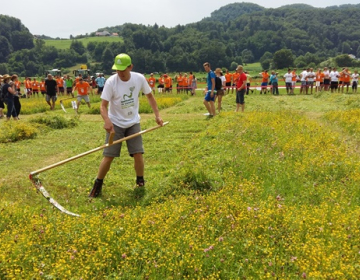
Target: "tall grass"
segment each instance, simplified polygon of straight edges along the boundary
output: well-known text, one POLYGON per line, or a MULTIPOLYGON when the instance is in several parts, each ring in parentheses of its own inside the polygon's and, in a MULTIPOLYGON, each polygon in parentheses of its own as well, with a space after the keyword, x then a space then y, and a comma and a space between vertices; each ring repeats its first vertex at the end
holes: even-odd
MULTIPOLYGON (((127 155, 125 145, 120 159, 115 159, 106 178, 102 198, 92 200, 86 199, 102 157, 100 153, 92 154, 79 160, 44 172, 39 177, 48 190, 62 204, 72 211, 80 213, 80 218, 69 217, 50 207, 49 203, 37 194, 26 177, 26 173, 102 144, 104 140, 103 123, 99 115, 81 115, 78 127, 45 131, 41 137, 0 146, 14 157, 4 157, 4 164, 9 168, 0 181, 1 198, 0 245, 0 278, 9 279, 255 279, 357 279, 359 274, 359 197, 360 169, 355 133, 360 125, 356 120, 357 111, 351 108, 351 100, 358 96, 323 94, 319 96, 287 96, 283 94, 278 96, 252 94, 246 97, 246 113, 240 114, 234 113, 234 95, 224 96, 223 112, 211 119, 205 119, 201 95, 187 98, 161 111, 162 117, 171 123, 155 132, 143 135, 146 167, 146 189, 134 189, 133 159, 127 155), (345 124, 348 117, 351 129, 345 124)), ((142 129, 154 126, 153 114, 142 114, 142 129)), ((50 114, 63 113, 58 110, 50 114)))

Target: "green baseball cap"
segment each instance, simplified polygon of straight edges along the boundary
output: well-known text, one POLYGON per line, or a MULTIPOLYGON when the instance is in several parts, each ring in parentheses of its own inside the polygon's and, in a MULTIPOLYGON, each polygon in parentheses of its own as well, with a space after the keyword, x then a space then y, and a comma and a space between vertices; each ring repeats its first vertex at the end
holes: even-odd
POLYGON ((121 53, 115 57, 114 64, 112 67, 112 70, 118 70, 122 71, 126 69, 126 68, 132 64, 130 56, 124 53, 121 53))

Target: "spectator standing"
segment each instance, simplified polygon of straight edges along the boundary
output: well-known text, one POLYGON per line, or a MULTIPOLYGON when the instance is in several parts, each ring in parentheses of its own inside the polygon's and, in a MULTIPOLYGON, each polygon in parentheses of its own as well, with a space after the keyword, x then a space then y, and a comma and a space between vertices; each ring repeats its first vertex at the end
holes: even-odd
POLYGON ((155 94, 155 90, 156 78, 155 80, 154 75, 155 74, 151 73, 149 78, 148 81, 148 82, 153 94, 155 94))
POLYGON ((16 114, 19 120, 19 116, 21 111, 21 104, 20 100, 21 96, 20 83, 16 74, 15 74, 11 76, 11 81, 13 82, 15 93, 13 97, 14 99, 14 105, 16 113, 16 114))
POLYGON ((267 92, 267 88, 269 80, 269 75, 267 70, 263 70, 263 72, 258 74, 262 76, 261 90, 260 94, 264 93, 265 95, 267 92))
POLYGON ((46 96, 46 101, 50 107, 50 110, 54 110, 55 108, 55 103, 57 99, 57 82, 56 82, 51 74, 48 74, 47 78, 45 82, 46 96))
POLYGON ((193 77, 191 87, 191 94, 194 95, 196 94, 197 84, 197 80, 194 74, 193 77))
POLYGON ((220 68, 217 68, 215 71, 216 79, 220 79, 220 85, 218 89, 216 86, 216 82, 215 80, 216 97, 218 105, 218 112, 219 114, 222 109, 222 99, 224 95, 224 87, 225 89, 226 80, 222 73, 222 72, 220 68))
POLYGON ((36 79, 35 77, 32 82, 32 90, 35 98, 35 95, 39 96, 39 92, 40 84, 36 79))
POLYGON ((96 78, 95 81, 98 88, 98 89, 97 93, 100 94, 104 91, 103 90, 105 83, 105 79, 103 74, 99 74, 99 77, 96 78))
POLYGON ((226 81, 226 86, 225 90, 226 90, 228 94, 229 92, 232 84, 232 80, 233 76, 227 69, 226 71, 225 77, 226 81))
POLYGON ((342 81, 342 85, 341 92, 343 93, 345 85, 346 87, 346 93, 350 92, 349 91, 350 81, 351 77, 351 73, 348 68, 345 68, 342 72, 343 76, 341 77, 343 78, 342 81))
POLYGON ((56 76, 57 90, 57 94, 60 95, 64 95, 64 84, 63 80, 61 76, 56 76))
POLYGON ((215 106, 215 96, 216 92, 215 91, 215 74, 211 69, 210 63, 206 62, 203 65, 205 72, 207 72, 207 85, 204 92, 205 96, 205 97, 203 102, 205 106, 209 113, 209 118, 211 118, 216 115, 215 106))
POLYGON ((291 69, 288 69, 287 73, 285 75, 284 73, 284 78, 286 89, 286 91, 288 95, 293 93, 292 90, 292 82, 293 74, 291 73, 291 69))
POLYGON ((327 67, 324 67, 323 73, 324 75, 324 90, 327 91, 329 90, 331 80, 330 79, 330 73, 327 67))
POLYGON ((352 91, 353 93, 357 93, 358 81, 359 77, 358 70, 355 70, 353 74, 351 75, 352 79, 352 91))
POLYGON ((237 82, 236 89, 237 87, 236 98, 236 112, 238 112, 241 106, 241 111, 244 112, 245 106, 245 102, 244 98, 246 90, 246 81, 247 79, 245 74, 243 71, 243 67, 244 66, 241 65, 237 66, 236 70, 239 74, 239 79, 238 77, 237 82))
POLYGON ((42 78, 40 84, 40 91, 43 96, 46 94, 45 81, 46 80, 42 78))
POLYGON ((272 94, 275 95, 279 95, 278 84, 278 78, 277 75, 279 74, 274 71, 272 71, 271 74, 270 78, 270 82, 272 87, 272 94))
POLYGON ((73 86, 74 82, 73 79, 71 79, 70 75, 67 75, 65 80, 66 92, 67 95, 72 95, 70 96, 74 97, 73 92, 73 86))
POLYGON ((321 69, 322 68, 318 68, 318 70, 315 75, 315 92, 319 92, 322 91, 323 86, 324 82, 323 83, 324 79, 324 74, 321 69))
POLYGON ((15 107, 14 104, 14 96, 16 95, 15 86, 11 81, 11 76, 7 75, 6 73, 3 77, 3 81, 2 92, 3 97, 7 106, 7 120, 10 120, 12 116, 14 120, 18 120, 15 107))
POLYGON ((316 75, 314 71, 313 73, 313 68, 308 68, 307 71, 308 71, 307 76, 307 88, 308 90, 310 86, 311 91, 310 92, 311 95, 313 92, 313 88, 314 82, 316 75))
MULTIPOLYGON (((250 74, 246 71, 244 72, 247 78, 246 85, 246 94, 249 95, 251 83, 252 76, 251 78, 250 74)), ((250 91, 253 93, 253 90, 250 91)))
POLYGON ((337 91, 338 87, 338 83, 339 79, 340 76, 338 71, 337 71, 335 67, 333 67, 333 68, 329 75, 331 83, 330 84, 330 88, 332 93, 337 91))
POLYGON ((297 70, 295 67, 292 72, 292 92, 290 93, 295 94, 296 83, 298 80, 297 70))
POLYGON ((300 94, 305 93, 307 94, 308 92, 307 79, 307 75, 308 73, 306 69, 303 69, 303 70, 300 75, 301 86, 300 89, 300 94))
POLYGON ((28 77, 26 77, 24 82, 25 86, 25 93, 28 99, 29 98, 30 98, 32 94, 32 92, 31 79, 28 77))

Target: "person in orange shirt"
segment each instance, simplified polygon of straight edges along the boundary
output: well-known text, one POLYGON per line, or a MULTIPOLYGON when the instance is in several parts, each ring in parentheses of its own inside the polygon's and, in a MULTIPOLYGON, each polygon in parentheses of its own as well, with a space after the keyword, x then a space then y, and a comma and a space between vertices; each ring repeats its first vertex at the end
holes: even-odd
POLYGON ((236 86, 237 81, 240 76, 241 75, 237 72, 236 72, 232 74, 232 80, 233 84, 231 85, 233 85, 232 90, 232 94, 234 90, 234 89, 236 86))
POLYGON ((57 76, 56 79, 57 86, 58 90, 58 95, 64 95, 64 82, 61 76, 57 76))
POLYGON ((187 73, 185 73, 183 77, 182 85, 183 87, 184 93, 185 91, 188 95, 188 93, 190 89, 189 84, 189 80, 187 76, 187 73))
POLYGON ((164 80, 163 76, 160 76, 158 80, 158 92, 161 93, 163 92, 164 86, 164 80))
POLYGON ((315 80, 315 92, 321 92, 323 88, 324 82, 324 76, 325 76, 321 69, 320 70, 320 67, 316 73, 315 80))
POLYGON ((170 92, 171 80, 171 78, 166 74, 164 74, 164 81, 165 93, 168 92, 170 92))
POLYGON ((154 77, 153 73, 151 73, 149 78, 148 81, 149 86, 150 86, 153 93, 154 95, 155 93, 155 89, 156 79, 154 77))
POLYGON ((261 73, 258 74, 262 76, 261 90, 260 94, 264 93, 265 95, 267 92, 267 88, 269 79, 269 75, 267 70, 265 70, 261 73))
POLYGON ((224 76, 225 76, 226 87, 225 90, 227 89, 227 93, 229 93, 232 81, 233 76, 227 69, 226 72, 224 76))
POLYGON ((349 68, 343 68, 345 69, 341 72, 342 74, 342 86, 341 91, 343 94, 343 90, 346 85, 346 93, 348 93, 350 83, 351 73, 348 69, 349 68))
POLYGON ((183 80, 182 73, 178 73, 180 74, 177 76, 176 75, 177 87, 177 93, 179 94, 182 90, 182 86, 183 80))
POLYGON ((75 86, 72 92, 73 95, 76 88, 78 92, 77 99, 77 105, 76 112, 78 112, 80 104, 81 104, 81 100, 84 99, 90 109, 90 101, 88 93, 91 91, 89 83, 85 82, 82 77, 80 78, 79 76, 79 81, 75 86))
POLYGON ((189 72, 188 83, 188 90, 190 91, 191 95, 193 95, 193 91, 192 87, 193 77, 194 79, 192 72, 189 72))
POLYGON ((44 79, 41 79, 40 86, 40 91, 43 96, 46 94, 45 81, 44 79))
POLYGON ((36 93, 37 95, 38 96, 39 96, 38 93, 39 93, 39 89, 40 85, 38 81, 36 79, 35 77, 32 82, 32 92, 34 93, 34 97, 36 93))
POLYGON ((25 86, 25 89, 27 98, 30 98, 32 94, 32 91, 31 78, 29 78, 27 77, 24 82, 25 86))

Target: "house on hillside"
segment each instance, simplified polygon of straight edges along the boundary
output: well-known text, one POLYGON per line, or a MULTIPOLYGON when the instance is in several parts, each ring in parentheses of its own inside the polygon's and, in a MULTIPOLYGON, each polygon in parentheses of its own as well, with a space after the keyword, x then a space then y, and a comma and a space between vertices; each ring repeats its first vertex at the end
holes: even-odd
POLYGON ((111 35, 112 37, 116 37, 120 35, 117 33, 112 33, 111 35))
POLYGON ((101 32, 97 32, 96 31, 95 36, 110 36, 111 34, 107 31, 102 31, 101 32))

